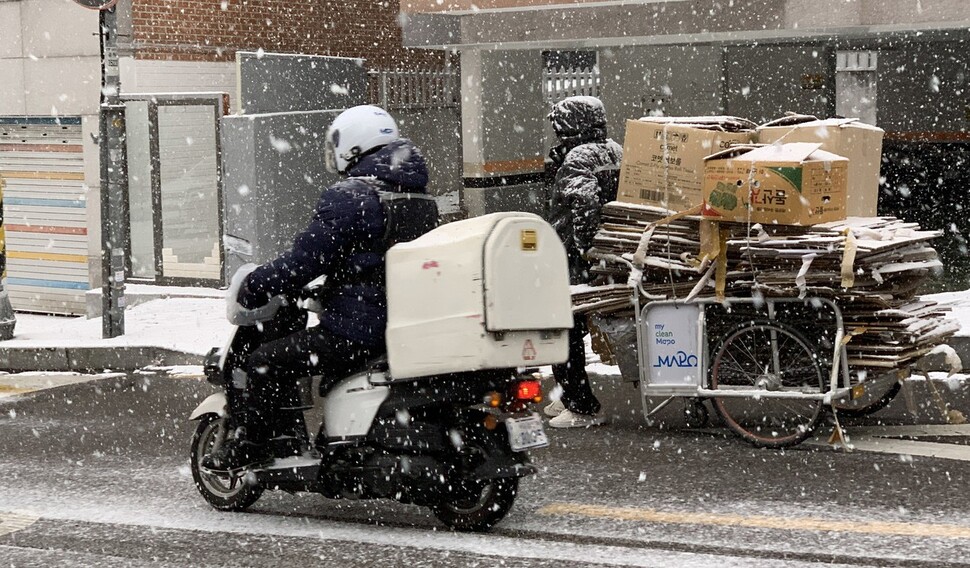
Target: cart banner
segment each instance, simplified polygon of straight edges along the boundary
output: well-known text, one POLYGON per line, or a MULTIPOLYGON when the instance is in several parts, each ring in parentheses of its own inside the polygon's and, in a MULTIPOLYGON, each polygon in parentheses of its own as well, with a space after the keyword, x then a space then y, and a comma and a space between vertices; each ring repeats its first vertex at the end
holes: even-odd
POLYGON ((644 310, 642 334, 644 350, 644 359, 640 362, 647 372, 649 385, 686 385, 701 386, 701 372, 699 338, 701 306, 694 304, 665 304, 648 305, 644 310))

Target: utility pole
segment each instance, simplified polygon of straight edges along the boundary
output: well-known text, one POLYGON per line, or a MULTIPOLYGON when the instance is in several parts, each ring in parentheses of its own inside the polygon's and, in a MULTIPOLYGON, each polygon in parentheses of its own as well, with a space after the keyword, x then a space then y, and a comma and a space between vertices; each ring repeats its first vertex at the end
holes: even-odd
POLYGON ((5 231, 3 225, 3 200, 4 180, 0 175, 0 340, 7 340, 13 338, 16 319, 12 306, 10 302, 8 292, 4 289, 2 279, 6 273, 6 248, 5 231))
POLYGON ((120 96, 120 79, 117 34, 117 0, 75 0, 78 4, 99 11, 102 83, 99 119, 100 180, 102 293, 102 334, 105 339, 124 335, 126 226, 128 216, 126 195, 128 183, 127 172, 125 108, 120 96))

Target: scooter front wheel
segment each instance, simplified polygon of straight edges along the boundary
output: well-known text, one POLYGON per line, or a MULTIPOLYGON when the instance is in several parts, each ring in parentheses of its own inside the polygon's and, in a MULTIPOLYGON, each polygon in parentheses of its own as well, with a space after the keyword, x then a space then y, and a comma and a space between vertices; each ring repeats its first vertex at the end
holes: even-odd
POLYGON ((263 487, 245 473, 212 472, 204 470, 200 467, 200 462, 205 455, 211 451, 220 436, 224 437, 227 419, 213 414, 207 414, 201 418, 192 440, 190 466, 195 485, 203 497, 213 508, 223 511, 239 511, 245 509, 257 501, 263 493, 263 487))

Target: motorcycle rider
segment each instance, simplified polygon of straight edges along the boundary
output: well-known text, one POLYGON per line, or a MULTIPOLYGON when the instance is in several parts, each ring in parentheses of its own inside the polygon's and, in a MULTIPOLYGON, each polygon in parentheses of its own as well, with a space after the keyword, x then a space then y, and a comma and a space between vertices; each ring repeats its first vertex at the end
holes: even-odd
MULTIPOLYGON (((546 168, 547 174, 554 173, 550 221, 562 240, 567 252, 571 286, 591 282, 590 264, 583 255, 590 248, 600 222, 600 210, 605 203, 616 199, 622 150, 621 146, 607 136, 606 112, 600 99, 590 96, 572 96, 556 103, 547 116, 560 143, 550 150, 546 168)), ((554 379, 562 389, 562 396, 543 410, 551 419, 548 425, 559 428, 586 427, 603 424, 607 421, 600 413, 601 405, 591 390, 586 369, 584 337, 588 332, 585 317, 577 315, 569 335, 569 355, 566 363, 553 366, 554 379)))
POLYGON ((298 378, 322 374, 321 395, 343 377, 362 367, 365 362, 385 353, 386 299, 384 284, 384 259, 393 234, 408 234, 410 239, 437 225, 437 208, 430 198, 407 199, 406 215, 392 214, 391 201, 415 194, 425 194, 428 175, 425 160, 416 145, 400 136, 396 122, 387 112, 377 106, 363 105, 346 110, 335 119, 325 135, 325 157, 327 169, 345 177, 322 192, 309 225, 295 237, 292 247, 275 259, 256 268, 246 278, 238 296, 238 303, 249 311, 265 305, 274 296, 297 292, 314 279, 326 275, 326 292, 319 324, 306 329, 306 313, 298 317, 276 326, 284 331, 254 349, 242 365, 243 377, 233 376, 233 383, 242 390, 237 405, 231 404, 237 427, 234 435, 201 461, 203 467, 214 470, 234 470, 271 459, 265 443, 274 434, 268 423, 292 395, 298 378))

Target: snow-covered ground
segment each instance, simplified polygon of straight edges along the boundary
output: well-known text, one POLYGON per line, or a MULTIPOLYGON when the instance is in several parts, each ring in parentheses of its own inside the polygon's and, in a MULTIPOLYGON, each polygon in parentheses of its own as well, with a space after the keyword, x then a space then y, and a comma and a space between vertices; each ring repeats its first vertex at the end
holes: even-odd
POLYGON ((23 313, 17 313, 13 339, 0 343, 0 347, 76 347, 147 346, 161 347, 188 353, 205 354, 214 346, 220 346, 224 344, 231 327, 226 318, 225 301, 221 298, 197 298, 171 297, 151 301, 131 307, 125 314, 125 334, 117 338, 102 339, 102 318, 69 317, 51 316, 23 313))

